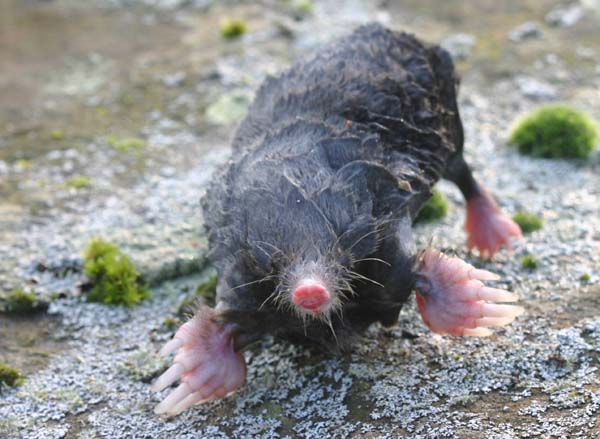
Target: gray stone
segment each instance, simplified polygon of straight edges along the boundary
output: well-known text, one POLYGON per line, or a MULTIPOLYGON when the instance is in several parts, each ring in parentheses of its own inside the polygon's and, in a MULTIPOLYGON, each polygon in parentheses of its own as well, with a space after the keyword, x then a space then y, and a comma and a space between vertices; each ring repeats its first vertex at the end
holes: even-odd
POLYGON ((546 15, 545 20, 550 26, 565 27, 570 27, 576 24, 585 14, 585 10, 580 4, 576 3, 568 6, 558 6, 553 9, 546 15))
POLYGON ((466 60, 471 56, 472 50, 476 43, 476 38, 474 35, 463 33, 457 33, 446 38, 441 42, 441 46, 448 51, 455 60, 466 60))
POLYGON ((542 36, 542 32, 539 26, 536 22, 529 21, 522 24, 511 31, 510 31, 508 36, 510 40, 514 42, 518 42, 522 41, 526 39, 531 39, 538 38, 542 36))
POLYGON ((522 95, 535 100, 550 100, 556 98, 558 94, 556 87, 544 81, 531 77, 519 76, 516 80, 519 89, 522 95))

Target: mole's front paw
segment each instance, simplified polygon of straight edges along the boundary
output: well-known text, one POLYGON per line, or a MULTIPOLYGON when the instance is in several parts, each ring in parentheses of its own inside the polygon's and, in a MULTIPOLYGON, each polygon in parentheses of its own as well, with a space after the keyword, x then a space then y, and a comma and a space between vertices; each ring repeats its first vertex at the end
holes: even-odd
POLYGON ((478 336, 486 336, 493 333, 488 327, 503 326, 511 322, 524 311, 522 307, 511 305, 496 304, 487 302, 515 302, 519 296, 510 292, 485 286, 481 281, 497 279, 497 275, 487 271, 478 269, 458 258, 451 258, 435 250, 425 250, 421 258, 416 286, 417 292, 417 303, 424 322, 435 332, 442 334, 478 336))
POLYGON ((215 319, 216 313, 214 309, 206 307, 198 312, 194 318, 180 327, 173 339, 164 346, 160 353, 165 356, 177 351, 173 365, 157 379, 151 390, 158 392, 180 379, 180 385, 167 396, 155 409, 155 413, 174 415, 183 411, 195 404, 226 396, 237 389, 244 383, 246 375, 246 364, 242 354, 234 351, 233 344, 233 324, 221 323, 215 319))
POLYGON ((479 251, 482 257, 492 257, 503 245, 510 249, 510 240, 513 238, 522 238, 520 227, 510 218, 502 213, 492 197, 486 190, 482 189, 480 194, 474 196, 467 201, 467 214, 465 228, 469 235, 468 240, 468 245, 469 249, 476 247, 479 251))

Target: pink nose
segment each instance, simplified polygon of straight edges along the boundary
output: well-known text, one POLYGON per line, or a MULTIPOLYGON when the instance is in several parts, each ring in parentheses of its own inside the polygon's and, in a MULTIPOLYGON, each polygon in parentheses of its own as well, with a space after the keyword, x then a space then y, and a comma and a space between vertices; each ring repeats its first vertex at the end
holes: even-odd
POLYGON ((299 306, 315 313, 320 312, 320 308, 329 301, 330 295, 326 288, 322 285, 313 281, 300 284, 293 292, 293 302, 299 306))

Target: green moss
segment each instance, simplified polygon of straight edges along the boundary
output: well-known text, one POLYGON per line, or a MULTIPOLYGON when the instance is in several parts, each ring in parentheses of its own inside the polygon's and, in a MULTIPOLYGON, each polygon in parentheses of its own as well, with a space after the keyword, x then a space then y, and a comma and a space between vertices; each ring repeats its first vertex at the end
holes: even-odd
POLYGON ((534 214, 526 212, 518 212, 513 216, 513 220, 519 225, 523 233, 531 233, 540 229, 543 227, 543 220, 534 214))
POLYGON ((221 36, 226 39, 234 39, 239 37, 246 33, 247 29, 246 23, 242 19, 237 19, 225 18, 221 20, 220 27, 221 36))
POLYGON ((206 118, 209 123, 217 125, 227 125, 235 123, 242 119, 246 114, 252 98, 246 93, 238 90, 222 95, 206 108, 206 118))
POLYGON ((521 258, 521 263, 522 267, 530 270, 534 270, 538 268, 538 262, 536 258, 532 255, 526 255, 521 258))
POLYGON ((313 2, 310 0, 294 0, 292 4, 293 4, 294 9, 301 13, 306 14, 311 13, 313 9, 313 2))
POLYGON ((77 189, 81 189, 90 187, 91 185, 91 178, 87 176, 81 175, 77 175, 72 177, 65 181, 65 186, 69 188, 77 189))
POLYGON ((44 310, 47 308, 47 304, 38 301, 37 296, 20 288, 16 288, 6 295, 3 301, 2 310, 3 312, 11 314, 30 314, 44 310))
POLYGON ((109 145, 121 152, 128 152, 132 150, 138 150, 146 146, 146 142, 142 139, 133 137, 129 138, 118 139, 113 136, 109 136, 106 140, 109 145))
POLYGON ((90 280, 93 286, 92 290, 87 294, 87 301, 99 302, 107 304, 121 304, 130 306, 136 304, 149 295, 149 291, 139 283, 139 274, 128 257, 115 245, 96 238, 90 241, 84 255, 84 271, 90 280))
POLYGON ((554 158, 587 158, 598 141, 598 131, 596 125, 590 117, 584 113, 564 105, 555 104, 542 107, 517 122, 510 135, 509 142, 516 147, 522 153, 531 155, 535 157, 554 158))
POLYGON ((587 273, 583 273, 579 278, 580 281, 585 282, 589 282, 591 279, 591 275, 587 273))
POLYGON ((173 318, 172 317, 168 317, 164 319, 163 323, 168 329, 172 329, 177 325, 177 321, 173 318))
POLYGON ((18 370, 3 363, 0 363, 0 388, 3 385, 12 387, 17 386, 23 384, 24 378, 18 370))
POLYGON ((202 298, 206 304, 210 306, 214 306, 216 301, 217 275, 210 277, 207 281, 199 285, 196 290, 196 296, 202 298))
POLYGON ((61 141, 59 140, 64 140, 65 136, 65 134, 62 130, 56 129, 51 131, 50 136, 52 140, 61 141))
POLYGON ((20 159, 16 161, 16 165, 21 168, 27 168, 31 167, 32 163, 30 160, 24 159, 20 159))
POLYGON ((193 294, 183 299, 178 308, 176 315, 179 317, 183 317, 194 313, 200 303, 202 303, 210 306, 214 306, 216 302, 216 297, 217 275, 211 277, 203 283, 198 286, 193 294))
POLYGON ((427 202, 421 209, 418 214, 415 220, 415 223, 420 222, 429 222, 440 219, 446 216, 449 210, 449 206, 447 201, 443 194, 439 192, 434 190, 432 196, 427 202))

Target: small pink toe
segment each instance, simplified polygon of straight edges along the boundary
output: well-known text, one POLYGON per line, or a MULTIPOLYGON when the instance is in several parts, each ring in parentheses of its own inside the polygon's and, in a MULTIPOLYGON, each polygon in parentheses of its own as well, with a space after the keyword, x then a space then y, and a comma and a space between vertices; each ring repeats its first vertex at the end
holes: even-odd
POLYGON ((477 248, 482 257, 492 257, 503 246, 510 250, 512 237, 518 239, 522 237, 521 231, 518 225, 510 218, 502 213, 491 195, 483 188, 480 193, 467 201, 467 215, 465 228, 469 235, 467 244, 469 248, 477 248))
POLYGON ((478 336, 486 336, 492 334, 488 327, 503 326, 511 322, 523 312, 523 308, 514 305, 498 304, 488 302, 515 302, 518 298, 517 294, 494 288, 486 287, 479 279, 492 278, 493 274, 482 270, 478 270, 469 264, 458 258, 450 258, 435 250, 430 249, 424 252, 421 257, 417 283, 417 303, 424 322, 435 332, 443 334, 478 336))
POLYGON ((182 326, 161 352, 172 352, 177 351, 173 365, 162 375, 158 378, 152 387, 152 391, 160 391, 179 379, 181 384, 174 390, 156 407, 155 411, 158 415, 163 413, 174 415, 188 408, 194 404, 225 396, 243 385, 246 375, 246 366, 243 354, 234 351, 233 331, 235 327, 231 324, 218 322, 216 318, 216 310, 204 306, 194 318, 182 326))

